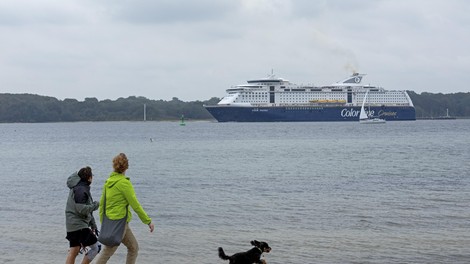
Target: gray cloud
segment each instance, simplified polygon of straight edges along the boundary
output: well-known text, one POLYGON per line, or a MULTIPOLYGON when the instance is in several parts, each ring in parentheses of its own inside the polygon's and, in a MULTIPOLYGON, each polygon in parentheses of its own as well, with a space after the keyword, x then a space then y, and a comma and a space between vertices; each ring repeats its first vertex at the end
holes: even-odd
POLYGON ((391 89, 407 89, 419 92, 465 92, 469 89, 461 84, 469 82, 470 54, 467 46, 470 27, 469 18, 470 4, 463 0, 435 1, 416 0, 376 1, 239 0, 167 1, 82 0, 78 1, 37 0, 27 4, 20 1, 7 0, 0 3, 0 88, 0 92, 22 93, 26 92, 65 98, 96 97, 101 100, 136 95, 156 99, 204 100, 214 96, 223 96, 226 88, 252 78, 264 76, 273 69, 276 74, 297 83, 329 84, 342 78, 354 71, 368 73, 365 81, 391 89))
POLYGON ((183 23, 187 22, 192 23, 200 21, 204 21, 213 20, 224 17, 238 7, 237 2, 228 0, 200 0, 196 1, 178 0, 121 0, 113 1, 103 0, 99 2, 109 13, 113 19, 121 20, 130 23, 160 24, 167 23, 183 23))
POLYGON ((0 24, 5 27, 14 26, 30 26, 34 27, 40 25, 55 25, 62 26, 74 24, 83 23, 93 14, 86 6, 82 6, 81 3, 72 1, 27 1, 21 0, 17 1, 11 0, 5 0, 0 2, 0 24))

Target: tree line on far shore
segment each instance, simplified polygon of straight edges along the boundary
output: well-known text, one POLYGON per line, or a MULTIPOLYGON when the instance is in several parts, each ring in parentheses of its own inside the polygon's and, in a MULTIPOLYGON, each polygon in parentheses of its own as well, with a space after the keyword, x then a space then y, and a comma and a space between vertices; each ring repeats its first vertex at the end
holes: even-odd
POLYGON ((433 118, 437 117, 446 116, 448 111, 449 115, 458 118, 470 118, 470 92, 464 93, 463 92, 457 93, 446 94, 438 93, 437 94, 425 92, 418 94, 412 91, 407 91, 415 107, 416 111, 416 118, 433 118))
POLYGON ((151 121, 176 120, 180 119, 183 114, 186 119, 201 120, 210 120, 212 117, 203 106, 203 104, 217 104, 219 98, 213 98, 206 101, 200 101, 184 102, 175 97, 171 101, 157 100, 151 100, 144 97, 131 96, 127 98, 120 98, 116 100, 104 100, 100 101, 95 98, 85 98, 83 102, 75 99, 69 99, 59 100, 53 97, 29 94, 0 94, 0 122, 7 123, 21 122, 25 123, 44 122, 66 122, 89 121, 142 121, 144 117, 144 104, 146 120, 151 121))
MULTIPOLYGON (((87 98, 83 101, 72 99, 59 100, 53 97, 29 94, 15 94, 1 93, 0 98, 0 123, 7 123, 64 122, 89 121, 141 121, 144 117, 144 104, 146 120, 153 121, 179 120, 183 114, 187 120, 212 120, 212 117, 202 105, 216 105, 220 99, 215 97, 205 101, 196 101, 184 102, 175 97, 171 101, 153 100, 143 97, 132 96, 115 100, 104 100, 100 101, 95 98, 87 98)), ((470 93, 439 94, 425 93, 417 94, 412 91, 408 92, 415 106, 417 118, 429 118, 447 115, 447 108, 450 115, 459 118, 470 118, 470 93)))

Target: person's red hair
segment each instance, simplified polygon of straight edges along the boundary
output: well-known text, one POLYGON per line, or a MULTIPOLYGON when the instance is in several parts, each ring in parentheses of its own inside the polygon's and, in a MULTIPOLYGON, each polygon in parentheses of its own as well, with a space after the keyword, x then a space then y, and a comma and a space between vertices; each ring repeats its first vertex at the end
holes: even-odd
POLYGON ((113 168, 115 172, 119 173, 123 173, 127 170, 129 166, 127 156, 123 153, 121 153, 119 154, 113 158, 113 168))

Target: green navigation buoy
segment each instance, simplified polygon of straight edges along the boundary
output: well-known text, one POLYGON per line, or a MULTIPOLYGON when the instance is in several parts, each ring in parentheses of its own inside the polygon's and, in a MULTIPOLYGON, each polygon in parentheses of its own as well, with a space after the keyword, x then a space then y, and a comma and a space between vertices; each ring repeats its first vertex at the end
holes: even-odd
POLYGON ((180 126, 185 126, 184 115, 181 115, 180 122, 180 126))

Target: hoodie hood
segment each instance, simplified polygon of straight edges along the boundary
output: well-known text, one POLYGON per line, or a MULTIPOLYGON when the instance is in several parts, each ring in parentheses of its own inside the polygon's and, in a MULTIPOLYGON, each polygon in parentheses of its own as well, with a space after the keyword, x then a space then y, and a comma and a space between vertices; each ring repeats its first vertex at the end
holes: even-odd
POLYGON ((123 174, 115 172, 113 172, 109 175, 111 176, 106 180, 105 185, 105 187, 110 188, 111 188, 119 181, 125 179, 129 180, 129 177, 128 177, 123 174))
POLYGON ((78 177, 78 172, 74 172, 73 174, 68 177, 67 182, 67 186, 70 190, 71 189, 77 185, 80 181, 81 180, 79 176, 78 177))
POLYGON ((81 180, 77 171, 69 176, 66 182, 68 188, 70 188, 65 210, 66 230, 68 232, 72 232, 86 228, 90 227, 92 228, 96 228, 96 223, 93 217, 92 212, 97 209, 98 209, 99 203, 93 201, 90 191, 90 187, 86 186, 87 182, 81 180))

